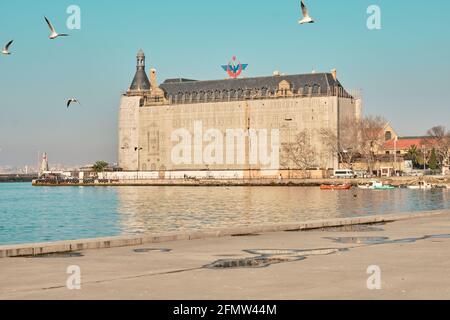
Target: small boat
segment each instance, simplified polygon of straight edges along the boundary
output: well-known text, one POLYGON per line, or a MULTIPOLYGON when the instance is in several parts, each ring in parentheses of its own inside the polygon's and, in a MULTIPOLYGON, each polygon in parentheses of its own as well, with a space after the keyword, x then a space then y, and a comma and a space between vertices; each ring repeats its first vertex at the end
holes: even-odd
POLYGON ((342 184, 338 185, 321 185, 320 188, 322 190, 349 190, 353 187, 352 186, 351 184, 342 184))
POLYGON ((421 181, 416 185, 411 185, 406 188, 414 190, 419 190, 432 189, 433 187, 432 185, 426 182, 422 181, 421 181))
POLYGON ((395 189, 395 187, 391 185, 385 185, 381 182, 375 181, 373 181, 368 184, 362 185, 358 185, 359 190, 360 189, 371 190, 390 190, 395 189))

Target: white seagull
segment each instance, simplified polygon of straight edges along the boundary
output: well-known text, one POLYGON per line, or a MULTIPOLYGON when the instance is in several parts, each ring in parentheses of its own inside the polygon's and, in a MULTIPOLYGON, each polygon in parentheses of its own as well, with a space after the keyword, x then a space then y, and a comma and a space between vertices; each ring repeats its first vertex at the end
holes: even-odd
POLYGON ((13 40, 12 40, 6 44, 1 53, 5 55, 9 55, 12 53, 9 50, 9 48, 13 42, 13 40))
POLYGON ((49 20, 45 17, 44 17, 46 22, 47 22, 49 29, 50 27, 51 33, 48 39, 56 39, 57 37, 64 36, 70 36, 67 34, 58 34, 53 26, 49 20))
POLYGON ((73 99, 69 99, 67 102, 67 108, 69 108, 72 103, 78 103, 80 105, 82 104, 75 98, 71 98, 73 99))
POLYGON ((299 24, 315 23, 313 22, 315 21, 311 18, 309 14, 308 9, 304 3, 303 0, 301 0, 301 6, 303 17, 303 19, 299 20, 299 24))

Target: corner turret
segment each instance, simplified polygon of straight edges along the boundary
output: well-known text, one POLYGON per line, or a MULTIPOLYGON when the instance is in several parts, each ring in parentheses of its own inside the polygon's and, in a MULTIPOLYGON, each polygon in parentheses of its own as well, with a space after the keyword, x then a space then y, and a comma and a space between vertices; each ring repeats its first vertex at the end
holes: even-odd
POLYGON ((150 91, 150 82, 145 71, 145 55, 141 48, 137 54, 136 58, 137 58, 136 74, 135 75, 131 85, 128 91, 128 93, 135 94, 144 93, 150 91))

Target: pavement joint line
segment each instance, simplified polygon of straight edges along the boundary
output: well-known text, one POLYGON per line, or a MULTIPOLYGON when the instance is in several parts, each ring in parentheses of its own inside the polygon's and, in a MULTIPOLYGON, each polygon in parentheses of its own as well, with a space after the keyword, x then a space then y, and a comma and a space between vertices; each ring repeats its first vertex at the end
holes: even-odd
MULTIPOLYGON (((160 272, 155 272, 124 276, 125 277, 120 277, 105 279, 88 281, 84 281, 82 285, 91 284, 95 284, 106 283, 116 281, 128 280, 154 276, 167 275, 186 272, 194 271, 203 269, 203 267, 193 267, 195 268, 180 269, 168 271, 160 272)), ((66 288, 66 285, 55 285, 53 286, 45 287, 20 290, 15 290, 12 294, 20 293, 45 291, 58 289, 62 289, 66 288)))
POLYGON ((429 218, 437 216, 450 215, 450 210, 440 210, 438 211, 432 211, 412 213, 391 214, 332 219, 280 224, 247 226, 231 228, 215 229, 209 229, 201 231, 179 232, 172 232, 156 234, 144 234, 133 236, 120 236, 101 238, 74 240, 62 241, 43 243, 36 243, 13 245, 6 245, 0 246, 0 258, 33 256, 52 253, 64 253, 68 252, 112 248, 139 246, 146 244, 153 244, 167 242, 231 237, 236 234, 244 234, 265 233, 289 231, 297 230, 302 231, 318 229, 326 227, 337 227, 353 225, 360 225, 407 220, 423 218, 429 218))

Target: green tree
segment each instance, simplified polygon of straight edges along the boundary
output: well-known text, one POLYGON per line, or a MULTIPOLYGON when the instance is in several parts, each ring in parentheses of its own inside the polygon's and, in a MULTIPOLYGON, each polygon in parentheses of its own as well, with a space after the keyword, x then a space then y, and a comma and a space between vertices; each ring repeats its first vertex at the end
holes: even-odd
POLYGON ((436 150, 437 149, 433 148, 430 157, 429 164, 429 168, 432 170, 436 170, 438 167, 438 162, 436 150))
POLYGON ((416 145, 412 145, 408 150, 406 156, 405 155, 406 160, 410 160, 413 162, 413 166, 416 167, 420 166, 419 165, 420 153, 416 145))
POLYGON ((103 161, 97 161, 93 166, 94 171, 98 173, 98 172, 102 172, 107 168, 109 164, 107 162, 103 161))

